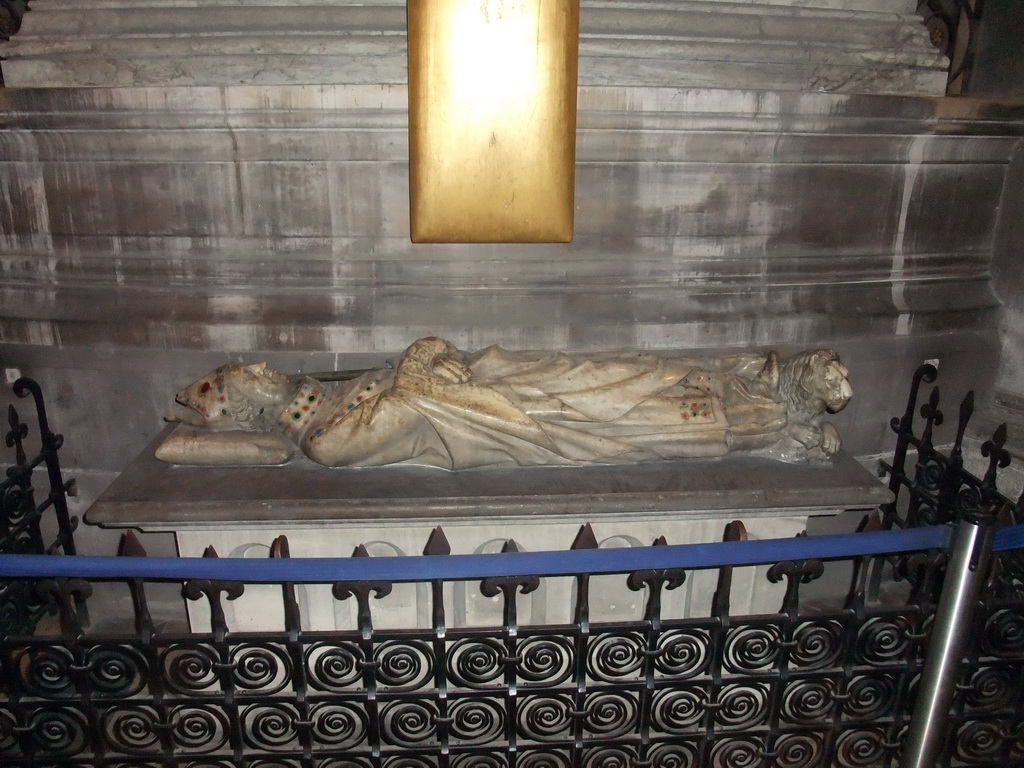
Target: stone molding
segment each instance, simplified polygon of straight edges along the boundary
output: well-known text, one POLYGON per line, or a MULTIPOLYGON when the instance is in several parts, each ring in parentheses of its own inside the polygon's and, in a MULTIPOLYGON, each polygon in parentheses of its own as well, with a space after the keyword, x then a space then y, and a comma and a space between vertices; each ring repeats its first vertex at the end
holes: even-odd
POLYGON ((958 332, 991 328, 995 302, 988 282, 992 232, 1003 176, 1021 132, 1020 109, 984 101, 683 89, 582 88, 580 94, 576 239, 569 245, 416 246, 408 242, 405 89, 368 86, 264 87, 14 90, 0 91, 0 113, 10 130, 0 131, 0 193, 9 217, 0 221, 4 283, 0 343, 87 346, 114 337, 125 347, 175 349, 286 349, 375 351, 401 349, 411 336, 439 333, 479 347, 511 334, 515 347, 569 344, 577 349, 607 346, 724 345, 856 335, 958 332), (928 201, 959 199, 964 218, 949 217, 928 201))
MULTIPOLYGON (((20 87, 406 83, 405 4, 396 2, 291 4, 285 14, 279 3, 209 1, 202 4, 147 0, 109 0, 98 7, 65 0, 34 0, 33 13, 18 38, 0 48, 7 58, 8 85, 20 87)), ((580 85, 613 85, 699 87, 934 95, 944 92, 947 61, 929 43, 927 31, 913 12, 899 13, 877 0, 820 0, 812 6, 792 0, 772 3, 728 2, 721 0, 677 0, 673 2, 609 2, 584 0, 581 12, 580 85)))

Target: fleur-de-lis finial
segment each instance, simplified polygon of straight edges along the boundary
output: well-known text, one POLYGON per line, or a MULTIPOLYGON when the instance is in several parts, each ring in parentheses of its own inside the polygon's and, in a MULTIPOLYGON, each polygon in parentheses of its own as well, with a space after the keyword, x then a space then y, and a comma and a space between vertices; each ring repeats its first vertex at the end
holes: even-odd
POLYGON ((1004 448, 1007 437, 1007 430, 1006 423, 1001 423, 995 431, 991 439, 982 444, 981 450, 983 457, 989 458, 989 466, 983 481, 990 488, 995 489, 997 472, 999 468, 1005 468, 1010 464, 1011 456, 1010 452, 1004 448))
POLYGON ((6 435, 6 443, 7 447, 15 449, 15 461, 17 466, 24 466, 27 460, 23 447, 22 441, 27 437, 28 431, 27 425, 21 422, 16 410, 13 405, 9 405, 8 410, 8 421, 10 428, 6 435))

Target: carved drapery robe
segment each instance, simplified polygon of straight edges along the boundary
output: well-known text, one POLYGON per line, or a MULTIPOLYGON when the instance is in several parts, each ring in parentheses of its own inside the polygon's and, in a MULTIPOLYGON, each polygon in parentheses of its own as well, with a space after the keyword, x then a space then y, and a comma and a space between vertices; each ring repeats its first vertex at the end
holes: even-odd
MULTIPOLYGON (((468 382, 455 383, 425 372, 405 382, 401 365, 394 385, 356 402, 366 380, 357 381, 334 398, 333 413, 322 426, 306 433, 303 450, 316 461, 329 465, 372 466, 406 461, 451 469, 494 464, 548 465, 635 462, 669 458, 726 455, 741 441, 749 448, 770 446, 786 424, 786 407, 755 380, 765 363, 765 356, 742 355, 720 360, 676 358, 667 360, 646 352, 581 356, 558 353, 514 353, 495 346, 462 359, 470 374, 468 382)), ((453 353, 445 348, 430 358, 453 353)))

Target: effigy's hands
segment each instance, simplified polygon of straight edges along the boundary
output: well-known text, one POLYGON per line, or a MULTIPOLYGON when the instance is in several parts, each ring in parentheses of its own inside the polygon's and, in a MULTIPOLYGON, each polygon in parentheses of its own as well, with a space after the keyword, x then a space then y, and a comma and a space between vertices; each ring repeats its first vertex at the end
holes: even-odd
POLYGON ((399 364, 394 385, 394 390, 416 394, 427 394, 438 388, 468 382, 471 376, 471 371, 461 360, 462 355, 458 349, 445 340, 435 337, 426 337, 415 342, 406 350, 399 364))
POLYGON ((433 358, 431 364, 431 371, 437 377, 453 384, 460 384, 468 382, 471 377, 471 369, 463 363, 451 357, 439 355, 433 358))

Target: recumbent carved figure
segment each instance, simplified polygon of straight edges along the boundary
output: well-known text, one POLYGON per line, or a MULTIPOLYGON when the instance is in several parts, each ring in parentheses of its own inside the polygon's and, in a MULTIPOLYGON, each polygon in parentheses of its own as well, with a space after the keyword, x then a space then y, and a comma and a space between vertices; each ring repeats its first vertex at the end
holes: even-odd
POLYGON ((775 352, 701 357, 664 357, 644 351, 578 355, 555 352, 510 352, 495 345, 470 355, 437 336, 417 340, 405 351, 397 367, 366 372, 349 381, 325 381, 275 372, 264 363, 224 365, 178 393, 176 401, 188 408, 182 424, 157 450, 158 459, 181 464, 273 464, 286 462, 298 448, 313 461, 329 466, 374 466, 409 463, 455 469, 502 464, 537 465, 607 464, 752 453, 791 462, 827 462, 840 448, 839 433, 823 416, 844 408, 852 396, 847 370, 832 349, 807 350, 782 361, 775 352))

